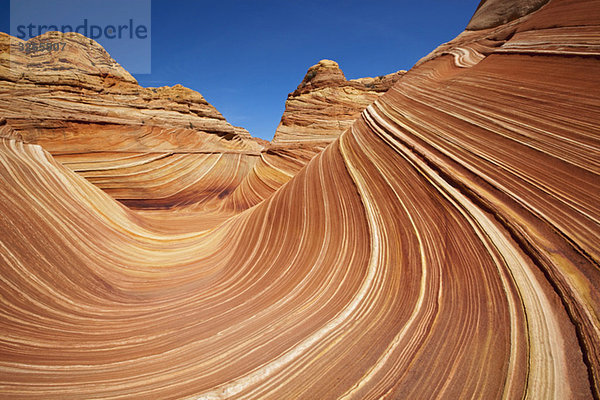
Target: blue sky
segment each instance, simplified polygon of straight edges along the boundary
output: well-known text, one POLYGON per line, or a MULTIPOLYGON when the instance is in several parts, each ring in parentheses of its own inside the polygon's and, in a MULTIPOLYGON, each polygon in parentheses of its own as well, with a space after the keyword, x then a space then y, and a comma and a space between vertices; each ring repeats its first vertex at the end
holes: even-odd
MULTIPOLYGON (((452 39, 463 30, 478 4, 479 0, 463 0, 381 1, 373 2, 349 0, 341 1, 273 1, 269 0, 235 1, 152 0, 151 21, 152 55, 151 74, 133 74, 142 86, 170 86, 178 83, 198 91, 225 116, 230 123, 246 128, 255 136, 271 140, 282 114, 287 94, 295 89, 310 66, 325 58, 337 61, 348 79, 385 74, 410 67, 438 45, 452 39)), ((3 11, 0 31, 9 32, 9 0, 0 0, 3 11)))

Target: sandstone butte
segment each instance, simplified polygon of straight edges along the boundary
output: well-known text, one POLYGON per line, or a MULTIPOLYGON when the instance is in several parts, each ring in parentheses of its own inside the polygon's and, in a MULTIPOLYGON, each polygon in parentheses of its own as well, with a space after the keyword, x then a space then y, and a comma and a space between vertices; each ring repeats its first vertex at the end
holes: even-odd
POLYGON ((336 90, 335 103, 353 113, 369 102, 360 82, 344 82, 333 62, 318 63, 290 97, 273 143, 261 143, 231 125, 196 93, 181 88, 143 89, 91 41, 85 59, 78 52, 31 64, 18 57, 8 67, 8 37, 3 37, 0 146, 0 398, 206 399, 241 398, 298 399, 599 399, 600 389, 600 0, 490 1, 482 1, 464 32, 423 58, 355 118, 340 118, 338 133, 318 91, 336 90), (289 179, 266 190, 277 171, 289 179), (163 210, 136 209, 146 205, 157 206, 172 193, 163 210), (173 161, 147 160, 155 152, 173 161), (195 211, 183 212, 186 197, 195 211), (356 101, 343 93, 360 90, 356 101), (187 164, 177 159, 193 153, 187 164), (202 201, 226 193, 219 201, 202 201))

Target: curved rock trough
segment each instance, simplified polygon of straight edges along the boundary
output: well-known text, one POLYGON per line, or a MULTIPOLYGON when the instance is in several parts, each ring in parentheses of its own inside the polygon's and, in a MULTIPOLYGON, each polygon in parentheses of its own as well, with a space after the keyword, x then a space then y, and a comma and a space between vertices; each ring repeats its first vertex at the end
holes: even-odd
POLYGON ((468 30, 428 55, 378 94, 362 80, 348 82, 329 60, 315 65, 325 79, 305 80, 290 97, 274 143, 262 143, 227 121, 199 95, 182 87, 147 90, 110 63, 110 57, 91 44, 94 66, 76 58, 68 62, 91 81, 74 83, 66 76, 51 76, 22 60, 23 74, 15 75, 6 65, 11 38, 3 37, 0 99, 0 398, 310 399, 523 399, 599 399, 600 387, 600 1, 560 0, 521 3, 523 12, 509 12, 493 1, 481 5, 468 30), (344 117, 319 105, 322 90, 359 96, 331 95, 338 105, 349 104, 344 117), (343 131, 330 130, 337 120, 343 131))

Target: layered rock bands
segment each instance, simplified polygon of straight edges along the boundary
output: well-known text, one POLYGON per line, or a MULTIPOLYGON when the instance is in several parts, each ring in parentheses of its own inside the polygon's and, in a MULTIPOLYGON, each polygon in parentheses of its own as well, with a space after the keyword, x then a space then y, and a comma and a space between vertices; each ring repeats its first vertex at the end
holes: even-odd
POLYGON ((5 398, 360 399, 522 399, 598 399, 600 395, 600 55, 599 0, 551 0, 546 3, 517 1, 518 11, 491 0, 481 4, 467 31, 433 51, 385 91, 389 77, 347 82, 335 64, 326 60, 311 68, 298 89, 288 99, 286 112, 272 144, 259 143, 232 127, 198 95, 181 88, 142 89, 124 72, 102 75, 108 59, 92 43, 88 60, 70 59, 66 68, 89 71, 69 78, 42 66, 26 65, 18 76, 3 66, 0 142, 0 395, 5 398), (128 193, 137 200, 162 199, 186 185, 197 211, 185 213, 176 205, 155 214, 126 207, 128 193), (148 195, 141 195, 131 181, 91 174, 114 166, 147 179, 148 195), (187 161, 190 173, 175 172, 183 148, 195 155, 187 161), (87 86, 78 79, 87 74, 96 82, 87 86), (179 182, 189 174, 203 184, 179 182), (353 123, 351 115, 366 106, 353 123), (340 114, 337 125, 327 116, 340 114), (101 124, 107 137, 97 138, 101 124), (153 153, 172 154, 164 160, 153 153), (96 159, 91 149, 103 150, 96 159))

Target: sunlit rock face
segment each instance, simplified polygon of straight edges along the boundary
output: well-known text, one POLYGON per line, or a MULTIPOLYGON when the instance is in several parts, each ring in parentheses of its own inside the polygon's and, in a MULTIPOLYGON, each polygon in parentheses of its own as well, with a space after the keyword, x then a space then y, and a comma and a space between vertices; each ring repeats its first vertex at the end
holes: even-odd
POLYGON ((32 39, 28 43, 64 43, 64 50, 32 52, 28 54, 18 48, 26 42, 3 33, 0 36, 0 47, 2 51, 0 62, 0 87, 2 95, 0 107, 7 122, 24 142, 39 144, 51 152, 113 150, 147 151, 152 150, 183 150, 188 151, 227 148, 234 150, 261 150, 254 142, 232 144, 238 136, 235 130, 216 109, 205 100, 201 94, 180 85, 171 87, 149 88, 140 87, 132 76, 110 57, 98 43, 79 34, 51 32, 32 39))
POLYGON ((371 103, 385 92, 403 75, 404 71, 374 78, 364 78, 348 81, 336 62, 322 59, 319 63, 309 68, 304 78, 296 90, 288 95, 285 110, 273 140, 273 144, 277 145, 290 143, 295 144, 314 141, 325 141, 331 142, 352 125, 360 113, 371 103))
POLYGON ((232 190, 253 166, 264 146, 250 136, 246 130, 233 126, 198 93, 182 86, 151 88, 140 87, 132 76, 113 60, 103 48, 94 41, 75 33, 63 34, 53 32, 31 39, 30 43, 65 43, 64 51, 44 51, 27 54, 18 48, 25 42, 4 34, 0 34, 0 106, 3 122, 12 128, 12 138, 41 146, 58 160, 125 204, 143 208, 162 208, 217 200, 221 193, 232 190))
POLYGON ((382 95, 400 79, 405 71, 398 72, 373 78, 368 77, 347 81, 337 62, 322 59, 319 63, 309 68, 305 76, 295 91, 289 94, 285 104, 285 110, 272 142, 262 151, 260 158, 254 165, 251 171, 220 207, 225 210, 242 210, 258 204, 287 182, 313 158, 351 126, 365 108, 382 95))
POLYGON ((600 202, 600 64, 600 1, 552 0, 538 9, 497 27, 467 31, 425 57, 380 98, 366 108, 352 126, 310 160, 290 179, 257 205, 223 218, 198 209, 195 215, 172 210, 152 216, 128 208, 55 159, 43 146, 25 142, 7 122, 0 126, 0 294, 0 395, 7 398, 89 398, 456 399, 583 399, 598 398, 600 377, 600 202))
POLYGON ((530 13, 538 9, 549 1, 547 0, 481 0, 481 1, 475 13, 467 26, 467 30, 477 30, 496 27, 505 24, 530 13))

